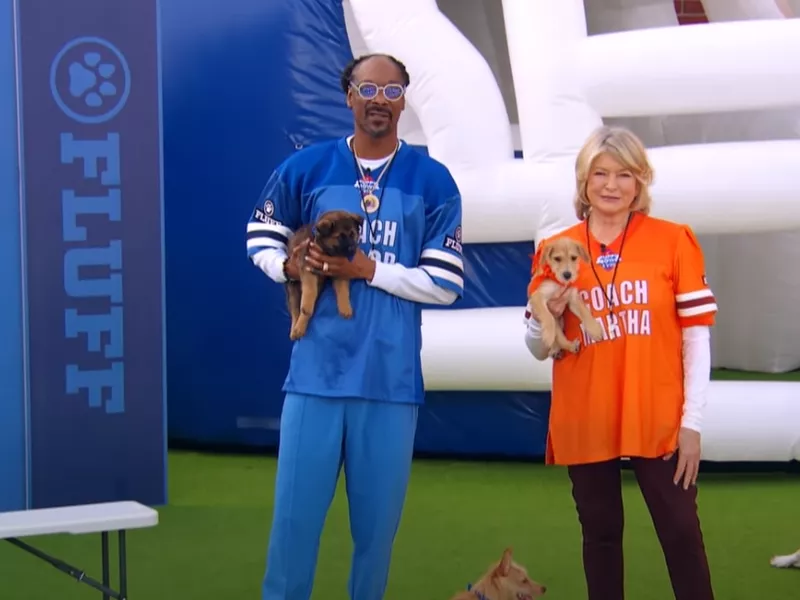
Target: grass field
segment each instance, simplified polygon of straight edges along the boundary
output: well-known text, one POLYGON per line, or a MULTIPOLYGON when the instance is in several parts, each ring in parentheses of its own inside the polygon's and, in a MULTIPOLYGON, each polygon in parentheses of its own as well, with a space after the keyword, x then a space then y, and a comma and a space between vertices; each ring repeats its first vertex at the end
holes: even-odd
MULTIPOLYGON (((548 598, 567 600, 586 598, 580 559, 580 537, 565 470, 536 464, 512 464, 422 460, 415 462, 404 519, 396 546, 387 600, 444 600, 476 578, 509 544, 534 577, 548 586, 548 598)), ((271 511, 275 458, 170 452, 170 505, 160 509, 162 523, 155 529, 132 532, 129 537, 130 599, 135 600, 259 600, 271 511)), ((800 544, 800 476, 786 473, 726 474, 705 472, 700 479, 700 508, 718 600, 800 598, 800 571, 773 570, 767 563, 772 554, 793 552, 800 544)), ((626 528, 626 564, 628 596, 634 600, 668 600, 672 598, 663 559, 641 495, 628 472, 625 479, 626 528)), ((12 546, 0 542, 0 600, 83 600, 101 595, 12 546)), ((314 600, 345 600, 351 547, 344 487, 340 486, 323 535, 314 600)), ((35 544, 99 578, 100 536, 56 536, 33 540, 35 544)), ((715 370, 714 379, 767 379, 800 380, 800 372, 776 375, 715 370)))
MULTIPOLYGON (((397 542, 387 600, 445 600, 481 573, 506 545, 513 545, 517 558, 529 566, 533 576, 547 585, 549 598, 571 600, 586 598, 580 559, 580 539, 565 470, 534 464, 473 463, 444 461, 417 461, 414 468, 404 521, 397 542)), ((170 505, 161 509, 161 523, 156 529, 134 532, 129 535, 130 599, 135 600, 259 600, 272 498, 275 461, 272 457, 215 455, 172 451, 170 458, 170 505)), ((701 480, 701 512, 718 600, 800 598, 800 571, 773 570, 767 563, 773 553, 794 551, 800 544, 800 477, 780 473, 738 474, 705 473, 701 480)), ((663 560, 649 518, 634 480, 625 477, 627 582, 630 599, 658 600, 672 599, 663 560)), ((0 598, 11 600, 76 600, 99 598, 100 594, 11 546, 0 544, 0 598)), ((340 488, 331 511, 323 538, 314 600, 346 599, 350 544, 344 487, 340 488)), ((34 540, 37 545, 99 577, 99 537, 65 536, 34 540)))

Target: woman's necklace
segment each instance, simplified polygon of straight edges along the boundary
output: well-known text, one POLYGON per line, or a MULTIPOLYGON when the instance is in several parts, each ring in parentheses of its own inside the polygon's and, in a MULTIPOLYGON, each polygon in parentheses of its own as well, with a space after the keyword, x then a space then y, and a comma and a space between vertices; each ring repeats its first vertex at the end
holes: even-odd
MULTIPOLYGON (((592 256, 589 223, 589 218, 586 219, 586 240, 587 250, 590 259, 589 263, 595 278, 608 304, 610 316, 614 317, 614 304, 613 299, 614 295, 614 285, 616 280, 619 264, 621 262, 622 254, 628 230, 633 214, 634 213, 630 213, 622 233, 622 238, 619 251, 616 256, 611 282, 608 291, 603 285, 595 268, 595 262, 592 256)), ((602 243, 601 247, 608 248, 602 243)))

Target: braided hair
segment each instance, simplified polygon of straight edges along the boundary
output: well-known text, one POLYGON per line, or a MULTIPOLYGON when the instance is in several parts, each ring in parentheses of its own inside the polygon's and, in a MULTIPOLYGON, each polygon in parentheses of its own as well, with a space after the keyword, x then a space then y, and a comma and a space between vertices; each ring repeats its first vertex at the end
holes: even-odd
POLYGON ((341 88, 346 95, 351 83, 354 70, 362 63, 371 58, 376 57, 383 57, 391 61, 398 69, 401 75, 402 83, 406 88, 410 83, 410 77, 405 65, 398 59, 388 54, 378 53, 374 53, 359 56, 355 58, 348 63, 342 72, 340 80, 341 88))

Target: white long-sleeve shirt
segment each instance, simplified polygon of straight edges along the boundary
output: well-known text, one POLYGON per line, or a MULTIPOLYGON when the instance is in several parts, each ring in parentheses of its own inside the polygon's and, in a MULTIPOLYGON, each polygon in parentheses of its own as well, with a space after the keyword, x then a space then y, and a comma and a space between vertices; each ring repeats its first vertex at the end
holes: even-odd
MULTIPOLYGON (((682 421, 681 426, 698 432, 701 432, 704 408, 706 406, 711 367, 710 328, 706 326, 695 326, 682 329, 682 350, 684 378, 684 401, 682 421)), ((526 319, 525 343, 532 355, 538 360, 546 360, 548 352, 541 342, 541 329, 539 323, 533 318, 526 319)))

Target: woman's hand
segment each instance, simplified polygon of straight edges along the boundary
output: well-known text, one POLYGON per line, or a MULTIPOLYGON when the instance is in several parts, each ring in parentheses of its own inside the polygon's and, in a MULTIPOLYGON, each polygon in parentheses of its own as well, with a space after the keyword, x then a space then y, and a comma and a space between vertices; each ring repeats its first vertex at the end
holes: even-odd
POLYGON ((548 308, 554 317, 558 318, 562 316, 567 306, 569 297, 569 287, 561 287, 548 301, 547 304, 548 308))
MULTIPOLYGON (((683 478, 683 482, 682 486, 684 490, 688 490, 689 486, 695 486, 699 472, 699 467, 701 456, 701 433, 687 428, 681 428, 679 433, 677 454, 678 452, 678 461, 676 470, 673 481, 675 485, 679 485, 683 478)), ((676 454, 673 452, 665 456, 663 460, 669 460, 676 454)))
MULTIPOLYGON (((548 309, 553 316, 558 319, 562 316, 567 306, 569 297, 569 288, 561 287, 558 291, 553 294, 551 298, 547 302, 548 309)), ((537 323, 541 323, 532 310, 531 311, 531 319, 537 323)))
POLYGON ((375 271, 375 262, 371 259, 359 248, 351 260, 345 257, 332 257, 324 255, 318 246, 311 242, 306 259, 306 269, 325 276, 342 279, 364 279, 371 282, 375 271))

